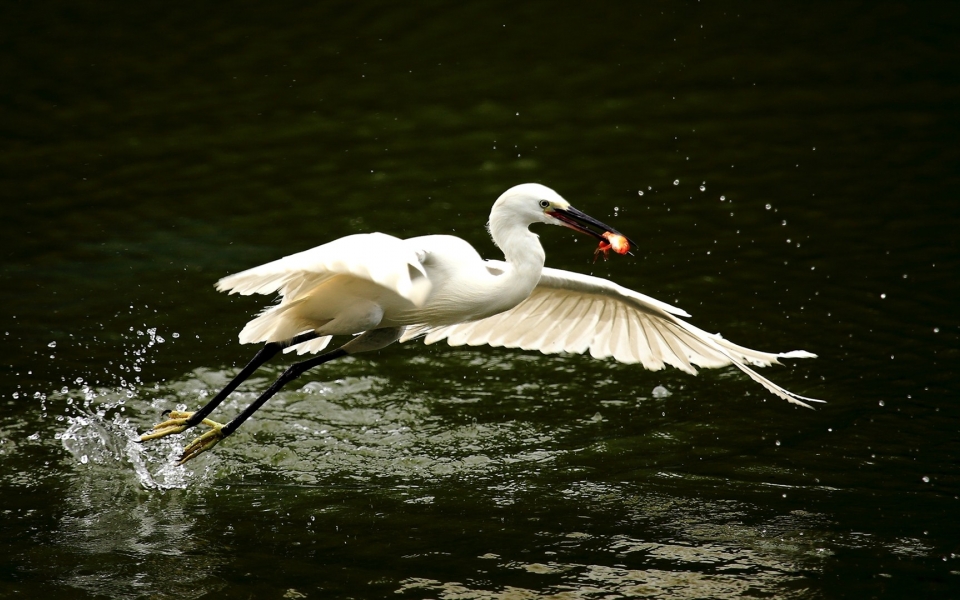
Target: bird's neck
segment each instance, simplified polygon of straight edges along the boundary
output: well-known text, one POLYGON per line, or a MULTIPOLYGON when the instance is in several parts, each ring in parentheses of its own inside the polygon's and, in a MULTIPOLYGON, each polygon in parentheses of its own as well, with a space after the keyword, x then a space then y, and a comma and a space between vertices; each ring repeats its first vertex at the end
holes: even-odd
POLYGON ((495 220, 491 218, 490 227, 490 232, 496 245, 503 251, 507 264, 511 267, 505 275, 510 279, 514 289, 526 289, 528 294, 539 281, 545 261, 545 253, 537 235, 533 233, 525 226, 503 226, 495 220))

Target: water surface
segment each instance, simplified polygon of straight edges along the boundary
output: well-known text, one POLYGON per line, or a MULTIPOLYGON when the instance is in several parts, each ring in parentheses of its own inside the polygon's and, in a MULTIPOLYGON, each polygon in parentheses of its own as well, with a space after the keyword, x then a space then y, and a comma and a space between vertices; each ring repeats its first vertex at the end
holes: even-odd
MULTIPOLYGON (((328 3, 312 8, 204 4, 194 7, 19 5, 5 18, 0 150, 3 332, 0 435, 2 523, 0 596, 99 598, 305 597, 578 598, 630 596, 668 598, 948 597, 960 589, 957 276, 958 84, 956 14, 884 3, 757 6, 745 3, 606 4, 574 11, 536 2, 410 8, 328 3), (637 256, 592 264, 593 243, 558 228, 539 229, 551 266, 607 277, 690 311, 696 325, 753 348, 781 351, 803 348, 821 356, 764 372, 791 391, 829 401, 815 412, 789 406, 731 369, 689 375, 573 356, 413 343, 331 363, 283 390, 225 443, 183 468, 172 465, 186 435, 141 447, 134 439, 168 408, 198 406, 224 386, 255 350, 236 343, 236 331, 270 299, 217 295, 212 283, 230 273, 355 232, 460 234, 488 257, 500 258, 483 227, 492 202, 506 187, 538 181, 640 242, 637 256)), ((280 373, 288 357, 251 378, 216 413, 224 420, 237 413, 280 373)))

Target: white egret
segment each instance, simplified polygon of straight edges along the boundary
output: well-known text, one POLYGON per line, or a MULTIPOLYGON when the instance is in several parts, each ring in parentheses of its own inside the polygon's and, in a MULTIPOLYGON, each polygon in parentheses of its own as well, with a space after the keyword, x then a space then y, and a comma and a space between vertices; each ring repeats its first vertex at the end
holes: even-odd
POLYGON ((535 223, 559 224, 600 239, 600 250, 624 253, 635 245, 617 231, 574 208, 556 192, 538 183, 515 186, 501 195, 491 210, 487 228, 506 261, 484 260, 470 244, 455 236, 433 235, 403 239, 380 233, 356 234, 220 279, 217 290, 245 295, 279 293, 282 299, 249 322, 238 335, 240 343, 266 343, 248 365, 209 403, 196 412, 175 411, 140 440, 160 438, 203 423, 211 428, 184 449, 181 464, 209 449, 229 435, 286 384, 312 367, 346 355, 374 350, 423 336, 427 345, 445 339, 451 345, 487 345, 555 353, 584 353, 657 370, 669 365, 695 375, 697 367, 735 366, 775 395, 801 407, 814 400, 785 390, 751 368, 772 365, 780 358, 815 357, 806 351, 771 353, 748 349, 706 332, 680 319, 689 316, 685 311, 600 278, 544 267, 545 251, 529 226, 535 223), (206 418, 245 378, 282 350, 301 354, 321 352, 335 335, 357 335, 341 347, 291 366, 256 400, 225 426, 206 418))

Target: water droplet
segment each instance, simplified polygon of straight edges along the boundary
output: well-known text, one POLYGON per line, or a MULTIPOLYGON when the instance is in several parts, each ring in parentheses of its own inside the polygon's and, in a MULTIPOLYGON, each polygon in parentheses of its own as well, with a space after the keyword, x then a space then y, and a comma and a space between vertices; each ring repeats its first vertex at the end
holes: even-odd
POLYGON ((57 342, 55 341, 53 341, 48 344, 48 347, 53 348, 55 348, 57 344, 57 342))
POLYGON ((699 188, 701 192, 705 191, 706 190, 706 186, 705 185, 701 185, 699 188))
POLYGON ((654 398, 664 398, 673 394, 665 386, 659 385, 653 389, 651 393, 654 398))
POLYGON ((768 202, 765 206, 766 210, 770 210, 772 207, 773 206, 769 203, 768 202))
POLYGON ((179 338, 180 336, 180 334, 176 332, 175 331, 172 335, 173 338, 179 338))
POLYGON ((725 201, 726 199, 724 195, 721 195, 720 197, 720 201, 725 201))
POLYGON ((639 190, 638 193, 639 196, 643 196, 644 194, 645 193, 641 190, 639 190))
POLYGON ((83 464, 87 464, 89 460, 87 455, 85 454, 80 457, 80 462, 83 464))
POLYGON ((884 400, 880 400, 878 404, 882 407, 885 406, 885 402, 884 400))
POLYGON ((678 185, 679 183, 679 179, 675 179, 673 183, 674 185, 678 185))
POLYGON ((939 327, 934 327, 933 330, 934 333, 939 333, 939 327))
POLYGON ((775 443, 775 445, 779 447, 781 444, 782 443, 778 440, 776 440, 775 443))
POLYGON ((929 483, 930 481, 930 477, 928 476, 924 476, 923 475, 922 480, 925 483, 929 483))
POLYGON ((886 298, 886 294, 885 293, 881 293, 880 296, 881 299, 885 299, 886 298))

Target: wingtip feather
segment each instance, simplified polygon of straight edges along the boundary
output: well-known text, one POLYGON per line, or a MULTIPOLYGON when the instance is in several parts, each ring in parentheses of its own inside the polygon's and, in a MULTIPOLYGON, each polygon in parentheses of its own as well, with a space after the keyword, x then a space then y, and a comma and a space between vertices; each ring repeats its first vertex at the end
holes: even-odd
POLYGON ((796 350, 778 354, 778 357, 783 358, 817 358, 817 355, 803 350, 796 350))

